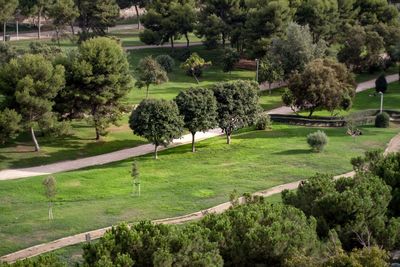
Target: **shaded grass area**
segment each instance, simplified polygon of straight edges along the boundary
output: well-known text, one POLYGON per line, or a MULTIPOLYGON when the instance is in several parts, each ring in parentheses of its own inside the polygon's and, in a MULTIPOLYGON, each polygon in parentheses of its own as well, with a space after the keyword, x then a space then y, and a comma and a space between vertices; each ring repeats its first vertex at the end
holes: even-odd
POLYGON ((359 83, 374 79, 376 79, 380 74, 384 73, 387 75, 399 73, 399 65, 395 64, 383 72, 383 71, 368 72, 362 73, 357 74, 355 78, 356 82, 359 83))
POLYGON ((93 127, 88 126, 86 121, 75 121, 73 124, 73 132, 70 136, 62 137, 48 137, 38 136, 38 140, 41 147, 41 152, 34 152, 34 148, 30 134, 26 133, 21 134, 18 138, 11 143, 5 146, 0 146, 0 169, 11 168, 16 168, 34 166, 91 156, 97 155, 122 149, 128 147, 133 147, 142 144, 147 143, 144 139, 133 134, 127 124, 127 118, 123 118, 124 125, 120 127, 111 127, 107 136, 98 141, 94 139, 95 136, 93 127))
POLYGON ((47 221, 47 202, 43 194, 42 177, 0 182, 0 254, 2 255, 19 249, 65 236, 114 224, 123 221, 130 222, 145 219, 163 218, 185 214, 210 207, 228 200, 229 193, 235 189, 240 193, 257 191, 308 177, 316 172, 325 172, 338 174, 351 170, 350 159, 361 154, 368 149, 384 147, 399 130, 398 128, 380 129, 369 127, 362 128, 364 135, 355 140, 345 134, 346 128, 324 129, 330 139, 326 151, 320 154, 312 153, 306 143, 306 135, 318 129, 281 125, 274 125, 272 131, 242 131, 234 135, 232 145, 226 145, 224 136, 199 142, 197 153, 190 153, 190 144, 160 152, 160 160, 153 160, 151 154, 137 158, 137 162, 140 169, 142 197, 131 197, 132 181, 130 176, 131 160, 127 160, 110 164, 55 175, 57 180, 58 190, 54 208, 55 221, 47 221))

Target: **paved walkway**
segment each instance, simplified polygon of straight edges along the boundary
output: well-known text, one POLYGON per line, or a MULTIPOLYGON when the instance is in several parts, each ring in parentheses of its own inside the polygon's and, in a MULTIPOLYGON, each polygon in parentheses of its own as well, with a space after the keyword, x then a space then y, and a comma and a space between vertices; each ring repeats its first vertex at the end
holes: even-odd
MULTIPOLYGON (((105 232, 112 227, 106 227, 99 229, 66 237, 47 243, 41 244, 25 249, 0 257, 0 261, 9 262, 14 262, 18 260, 36 256, 45 253, 50 252, 65 247, 81 243, 86 242, 86 236, 90 236, 91 240, 97 239, 103 236, 105 232)), ((219 214, 229 209, 231 206, 231 202, 226 202, 208 209, 177 217, 155 220, 152 222, 163 224, 180 224, 196 220, 203 218, 206 214, 213 213, 219 214)), ((285 190, 292 190, 297 189, 301 181, 294 182, 276 186, 265 190, 254 193, 253 195, 267 197, 280 193, 285 190)), ((385 151, 387 153, 400 151, 400 133, 390 141, 385 151)), ((350 172, 335 177, 335 179, 342 177, 350 177, 354 176, 355 172, 350 172)), ((239 199, 240 204, 244 202, 243 197, 239 199)))
MULTIPOLYGON (((5 180, 9 180, 29 177, 45 175, 61 172, 80 169, 86 167, 100 165, 123 160, 133 157, 139 156, 153 152, 153 147, 150 143, 132 148, 117 151, 96 156, 73 160, 65 161, 57 163, 28 168, 16 169, 11 169, 0 171, 0 181, 5 180)), ((214 129, 204 133, 198 133, 196 136, 196 140, 201 140, 217 136, 222 134, 221 129, 214 129)), ((372 80, 358 84, 357 93, 375 87, 375 80, 372 80)), ((191 143, 191 134, 183 136, 181 139, 174 140, 170 147, 191 143)), ((268 111, 268 114, 289 114, 293 111, 288 107, 283 107, 285 106, 268 111)), ((387 76, 388 83, 399 80, 399 74, 387 76)), ((281 83, 274 83, 272 88, 277 88, 281 86, 281 83)), ((268 90, 266 85, 262 85, 260 90, 268 90)))
MULTIPOLYGON (((9 180, 43 175, 80 169, 91 166, 101 165, 147 154, 154 152, 154 145, 150 144, 145 144, 133 148, 125 149, 109 153, 75 160, 64 161, 57 163, 28 168, 16 169, 12 169, 0 171, 0 181, 5 180, 9 180)), ((196 133, 196 140, 198 141, 218 136, 222 134, 221 129, 214 129, 204 133, 196 133)), ((186 134, 182 138, 173 140, 173 141, 169 148, 191 143, 192 139, 192 134, 186 134)), ((159 151, 165 150, 166 148, 160 146, 159 151)))

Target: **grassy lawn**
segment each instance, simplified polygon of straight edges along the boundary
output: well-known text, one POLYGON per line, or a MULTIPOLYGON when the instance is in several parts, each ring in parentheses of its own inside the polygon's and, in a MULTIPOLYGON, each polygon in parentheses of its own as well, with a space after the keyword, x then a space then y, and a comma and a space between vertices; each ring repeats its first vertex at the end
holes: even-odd
POLYGON ((253 192, 308 177, 316 172, 344 173, 351 169, 350 158, 362 154, 365 150, 373 148, 383 148, 394 135, 399 132, 399 128, 379 129, 368 127, 362 128, 364 134, 355 141, 346 135, 344 128, 324 129, 330 138, 330 142, 325 152, 318 154, 310 152, 305 140, 305 135, 317 129, 291 126, 274 125, 272 131, 245 131, 235 134, 232 145, 226 145, 224 137, 213 138, 199 143, 197 153, 190 153, 190 145, 170 149, 160 153, 160 160, 154 161, 151 154, 137 158, 141 175, 142 197, 131 197, 131 180, 130 176, 131 160, 128 160, 82 170, 57 174, 58 193, 54 209, 55 220, 51 223, 47 219, 47 206, 41 183, 42 177, 0 182, 0 241, 0 255, 33 245, 76 233, 102 227, 124 221, 134 221, 142 219, 152 219, 180 215, 206 208, 228 200, 229 193, 236 189, 239 193, 253 192), (284 161, 286 168, 281 168, 284 161))

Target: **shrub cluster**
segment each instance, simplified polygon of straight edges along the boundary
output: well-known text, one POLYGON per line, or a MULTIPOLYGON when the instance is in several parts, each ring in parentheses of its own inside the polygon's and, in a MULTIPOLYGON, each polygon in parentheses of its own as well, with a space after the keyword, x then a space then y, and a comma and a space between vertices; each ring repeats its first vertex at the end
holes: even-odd
POLYGON ((171 73, 175 65, 175 61, 174 60, 171 56, 167 55, 160 55, 156 57, 156 60, 166 72, 171 73))
POLYGON ((380 128, 388 128, 390 123, 390 117, 388 113, 384 112, 378 114, 375 119, 375 127, 380 128))
POLYGON ((257 130, 267 130, 265 129, 270 128, 271 124, 272 124, 271 119, 269 115, 265 113, 260 113, 258 116, 257 120, 255 125, 257 130))
POLYGON ((327 144, 328 142, 328 138, 325 132, 318 130, 317 132, 311 133, 307 136, 307 142, 314 152, 321 152, 327 144))

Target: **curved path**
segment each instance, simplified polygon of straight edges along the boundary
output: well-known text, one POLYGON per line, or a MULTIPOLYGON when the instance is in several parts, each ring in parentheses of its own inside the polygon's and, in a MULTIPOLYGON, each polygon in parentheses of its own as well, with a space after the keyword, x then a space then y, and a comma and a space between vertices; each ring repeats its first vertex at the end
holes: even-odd
MULTIPOLYGON (((0 257, 0 261, 9 262, 14 262, 18 260, 36 256, 41 254, 72 245, 78 244, 87 241, 87 236, 92 240, 102 237, 107 230, 111 229, 111 227, 107 227, 66 237, 47 243, 41 244, 25 249, 0 257)), ((177 217, 155 220, 152 222, 163 224, 180 224, 200 219, 206 215, 206 214, 213 213, 219 214, 225 211, 231 207, 231 202, 226 202, 208 209, 177 217)), ((280 193, 284 190, 293 190, 297 188, 302 181, 294 182, 276 186, 253 194, 255 196, 259 196, 268 197, 280 193)), ((400 133, 390 140, 384 154, 400 151, 400 133)), ((335 179, 342 177, 350 177, 354 176, 355 172, 350 172, 335 177, 335 179)), ((240 204, 245 200, 241 197, 239 200, 240 204)))
MULTIPOLYGON (((17 169, 8 169, 0 171, 0 181, 5 180, 9 180, 29 177, 45 175, 67 171, 75 170, 87 167, 105 164, 151 153, 153 153, 153 145, 149 144, 141 145, 136 147, 117 151, 96 156, 66 161, 45 165, 33 167, 17 169)), ((197 133, 196 140, 202 140, 218 136, 222 134, 221 129, 213 129, 204 133, 197 133)), ((188 134, 179 139, 174 140, 170 146, 171 147, 175 147, 177 146, 191 143, 191 135, 188 134)), ((371 88, 375 87, 375 79, 358 84, 356 92, 361 92, 371 88)), ((289 114, 293 111, 288 107, 281 107, 268 111, 269 114, 289 114)), ((386 76, 388 83, 396 81, 400 78, 398 74, 386 76)), ((277 88, 281 86, 281 83, 274 83, 271 88, 277 88)), ((261 91, 268 90, 265 84, 261 86, 261 91)), ((164 147, 159 150, 165 149, 164 147)))

